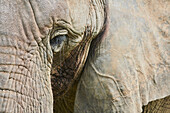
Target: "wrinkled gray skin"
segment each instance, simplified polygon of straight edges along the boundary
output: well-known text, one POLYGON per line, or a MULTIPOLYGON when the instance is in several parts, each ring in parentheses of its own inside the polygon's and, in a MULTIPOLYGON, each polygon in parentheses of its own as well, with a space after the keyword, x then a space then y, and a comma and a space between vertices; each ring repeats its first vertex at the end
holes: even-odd
MULTIPOLYGON (((40 113, 52 113, 55 105, 61 106, 60 101, 53 106, 53 98, 59 98, 54 96, 60 94, 57 86, 53 88, 53 92, 51 86, 53 79, 52 73, 57 73, 53 64, 60 66, 60 58, 66 59, 75 48, 82 43, 86 45, 84 49, 79 51, 84 54, 78 60, 80 63, 78 70, 74 73, 75 79, 81 76, 77 89, 74 102, 70 104, 65 103, 54 112, 73 111, 64 106, 74 105, 74 111, 78 113, 102 113, 123 112, 136 113, 142 111, 142 106, 153 100, 160 99, 170 95, 170 89, 168 39, 170 34, 169 19, 169 1, 157 2, 153 2, 149 0, 98 0, 39 0, 35 1, 15 0, 10 1, 2 0, 0 2, 0 112, 25 113, 31 112, 40 113), (56 35, 67 35, 70 41, 65 43, 65 37, 55 43, 49 41, 56 35), (63 52, 62 57, 57 53, 63 52), (67 46, 65 51, 61 49, 67 46), (157 6, 158 2, 162 7, 157 6), (60 41, 63 41, 63 47, 60 41), (101 39, 101 42, 96 38, 101 39), (83 39, 88 38, 88 40, 83 39)), ((64 98, 63 95, 69 95, 71 92, 67 90, 58 97, 64 98)), ((72 89, 72 81, 68 88, 72 89)), ((69 62, 75 62, 74 59, 69 62)))
MULTIPOLYGON (((65 59, 65 57, 71 56, 70 51, 74 49, 82 41, 85 46, 83 50, 79 49, 81 53, 80 57, 74 55, 79 55, 80 53, 73 54, 73 57, 76 57, 78 61, 73 61, 76 59, 70 59, 70 64, 79 63, 78 68, 74 73, 78 75, 81 71, 84 65, 86 58, 88 54, 89 46, 91 41, 99 32, 103 26, 103 18, 104 12, 102 8, 96 11, 94 7, 91 2, 84 0, 80 0, 78 3, 77 0, 15 0, 9 1, 5 0, 1 0, 0 3, 0 112, 23 113, 33 112, 38 113, 53 113, 53 96, 60 96, 64 94, 62 91, 67 89, 67 87, 63 86, 63 82, 68 82, 70 88, 73 83, 69 83, 70 78, 75 75, 66 75, 66 80, 60 73, 61 78, 57 81, 53 81, 53 84, 51 83, 51 79, 55 78, 53 75, 51 78, 51 74, 56 73, 56 69, 52 67, 52 63, 60 66, 60 59, 65 59), (55 55, 61 51, 62 45, 65 50, 62 51, 63 54, 55 55), (57 36, 56 43, 50 41, 57 36), (52 89, 51 84, 57 86, 53 88, 54 93, 52 93, 52 89), (63 34, 65 38, 67 35, 67 41, 63 38, 63 34)), ((67 66, 71 68, 78 65, 71 66, 73 67, 67 66)), ((71 73, 70 69, 67 74, 71 73)), ((60 102, 57 104, 61 106, 60 102)))
MULTIPOLYGON (((169 52, 170 48, 169 44, 170 34, 170 11, 170 0, 156 0, 158 1, 150 0, 110 0, 108 4, 108 23, 106 32, 104 38, 99 47, 95 48, 93 52, 98 53, 97 54, 89 56, 79 83, 76 96, 75 105, 75 112, 77 113, 81 112, 96 113, 137 113, 142 112, 142 106, 148 104, 148 102, 158 99, 163 98, 170 95, 170 70, 169 66, 170 62, 169 52)), ((170 112, 169 107, 163 102, 158 104, 159 107, 154 106, 147 112, 170 112), (167 110, 163 111, 159 111, 160 106, 164 106, 167 110)), ((166 98, 168 102, 167 105, 170 101, 170 99, 166 98)))

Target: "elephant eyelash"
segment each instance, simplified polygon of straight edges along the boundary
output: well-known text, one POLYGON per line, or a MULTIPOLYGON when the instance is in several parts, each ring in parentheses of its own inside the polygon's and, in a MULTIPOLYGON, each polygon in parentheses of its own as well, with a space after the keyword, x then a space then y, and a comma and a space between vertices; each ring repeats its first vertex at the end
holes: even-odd
POLYGON ((67 35, 68 35, 68 31, 64 29, 65 30, 58 30, 53 33, 50 39, 52 39, 58 36, 67 35))
POLYGON ((65 34, 61 35, 62 34, 59 35, 58 35, 54 37, 50 40, 50 44, 53 51, 54 52, 56 53, 60 51, 62 48, 64 44, 64 43, 67 39, 68 38, 67 35, 63 35, 65 34))
POLYGON ((83 33, 81 33, 75 32, 77 31, 73 29, 71 25, 70 27, 70 25, 66 24, 63 25, 63 23, 61 24, 57 23, 59 24, 54 25, 53 28, 50 33, 50 42, 51 48, 54 53, 56 53, 62 50, 63 47, 67 50, 71 49, 69 48, 75 46, 76 46, 81 42, 83 33))
POLYGON ((64 45, 64 42, 67 41, 68 37, 68 31, 64 29, 61 30, 60 28, 59 30, 57 30, 51 35, 50 42, 51 47, 52 51, 56 53, 60 51, 64 45))

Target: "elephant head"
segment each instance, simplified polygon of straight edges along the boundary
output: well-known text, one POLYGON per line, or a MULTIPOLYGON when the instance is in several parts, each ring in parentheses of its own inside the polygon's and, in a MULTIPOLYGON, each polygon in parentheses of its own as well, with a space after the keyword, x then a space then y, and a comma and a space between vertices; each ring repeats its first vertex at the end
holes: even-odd
POLYGON ((170 94, 169 90, 164 90, 161 88, 169 89, 168 63, 167 42, 162 39, 167 33, 161 34, 159 30, 165 31, 161 28, 162 22, 156 20, 163 16, 156 17, 152 9, 148 7, 149 2, 154 6, 149 0, 140 1, 134 0, 124 1, 110 0, 46 0, 12 0, 14 1, 1 0, 0 3, 0 112, 25 113, 29 112, 44 113, 52 113, 54 107, 54 112, 60 113, 67 112, 95 112, 99 113, 106 112, 142 112, 142 106, 147 104, 150 101, 168 96, 170 94), (158 23, 156 26, 154 22, 158 23), (152 14, 149 18, 147 17, 152 14))
MULTIPOLYGON (((75 0, 56 0, 30 1, 14 0, 10 2, 3 0, 0 3, 0 96, 0 112, 37 112, 51 113, 53 110, 53 97, 57 101, 55 105, 62 106, 60 100, 68 91, 73 85, 78 78, 82 70, 86 60, 91 43, 104 28, 105 13, 104 12, 104 1, 99 2, 94 0, 90 1, 82 0, 77 1, 75 0)), ((57 110, 61 108, 57 106, 57 110)))

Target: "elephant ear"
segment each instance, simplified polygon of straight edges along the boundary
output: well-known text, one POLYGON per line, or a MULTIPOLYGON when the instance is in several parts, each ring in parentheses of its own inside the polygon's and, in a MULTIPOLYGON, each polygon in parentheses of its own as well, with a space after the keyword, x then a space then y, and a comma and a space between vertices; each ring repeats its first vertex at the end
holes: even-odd
MULTIPOLYGON (((169 60, 168 41, 167 37, 168 35, 169 27, 164 27, 170 25, 164 21, 170 21, 166 14, 168 13, 167 8, 163 10, 154 3, 152 2, 148 3, 147 0, 138 2, 134 0, 130 2, 124 0, 122 1, 110 1, 109 6, 109 22, 108 26, 109 28, 108 32, 105 36, 104 40, 100 44, 100 46, 97 46, 89 57, 87 61, 78 86, 77 91, 75 102, 74 110, 76 113, 83 112, 90 112, 105 113, 114 113, 118 112, 138 113, 142 112, 142 106, 148 104, 148 102, 152 101, 166 97, 168 102, 168 95, 170 95, 170 85, 169 66, 170 62, 169 60), (156 14, 154 8, 158 9, 156 14), (152 5, 153 9, 150 9, 152 5), (162 18, 166 20, 160 19, 162 18)), ((169 3, 161 2, 166 7, 169 3)))

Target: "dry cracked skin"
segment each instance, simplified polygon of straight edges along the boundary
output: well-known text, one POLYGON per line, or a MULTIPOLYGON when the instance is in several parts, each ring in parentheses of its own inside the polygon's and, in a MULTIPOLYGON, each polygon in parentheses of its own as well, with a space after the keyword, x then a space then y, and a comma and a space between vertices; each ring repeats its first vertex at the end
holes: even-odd
POLYGON ((31 0, 24 1, 20 0, 1 0, 0 3, 0 112, 23 113, 73 113, 141 113, 170 113, 170 71, 169 67, 170 59, 169 55, 170 21, 170 0, 77 0, 39 0, 35 1, 31 0))

